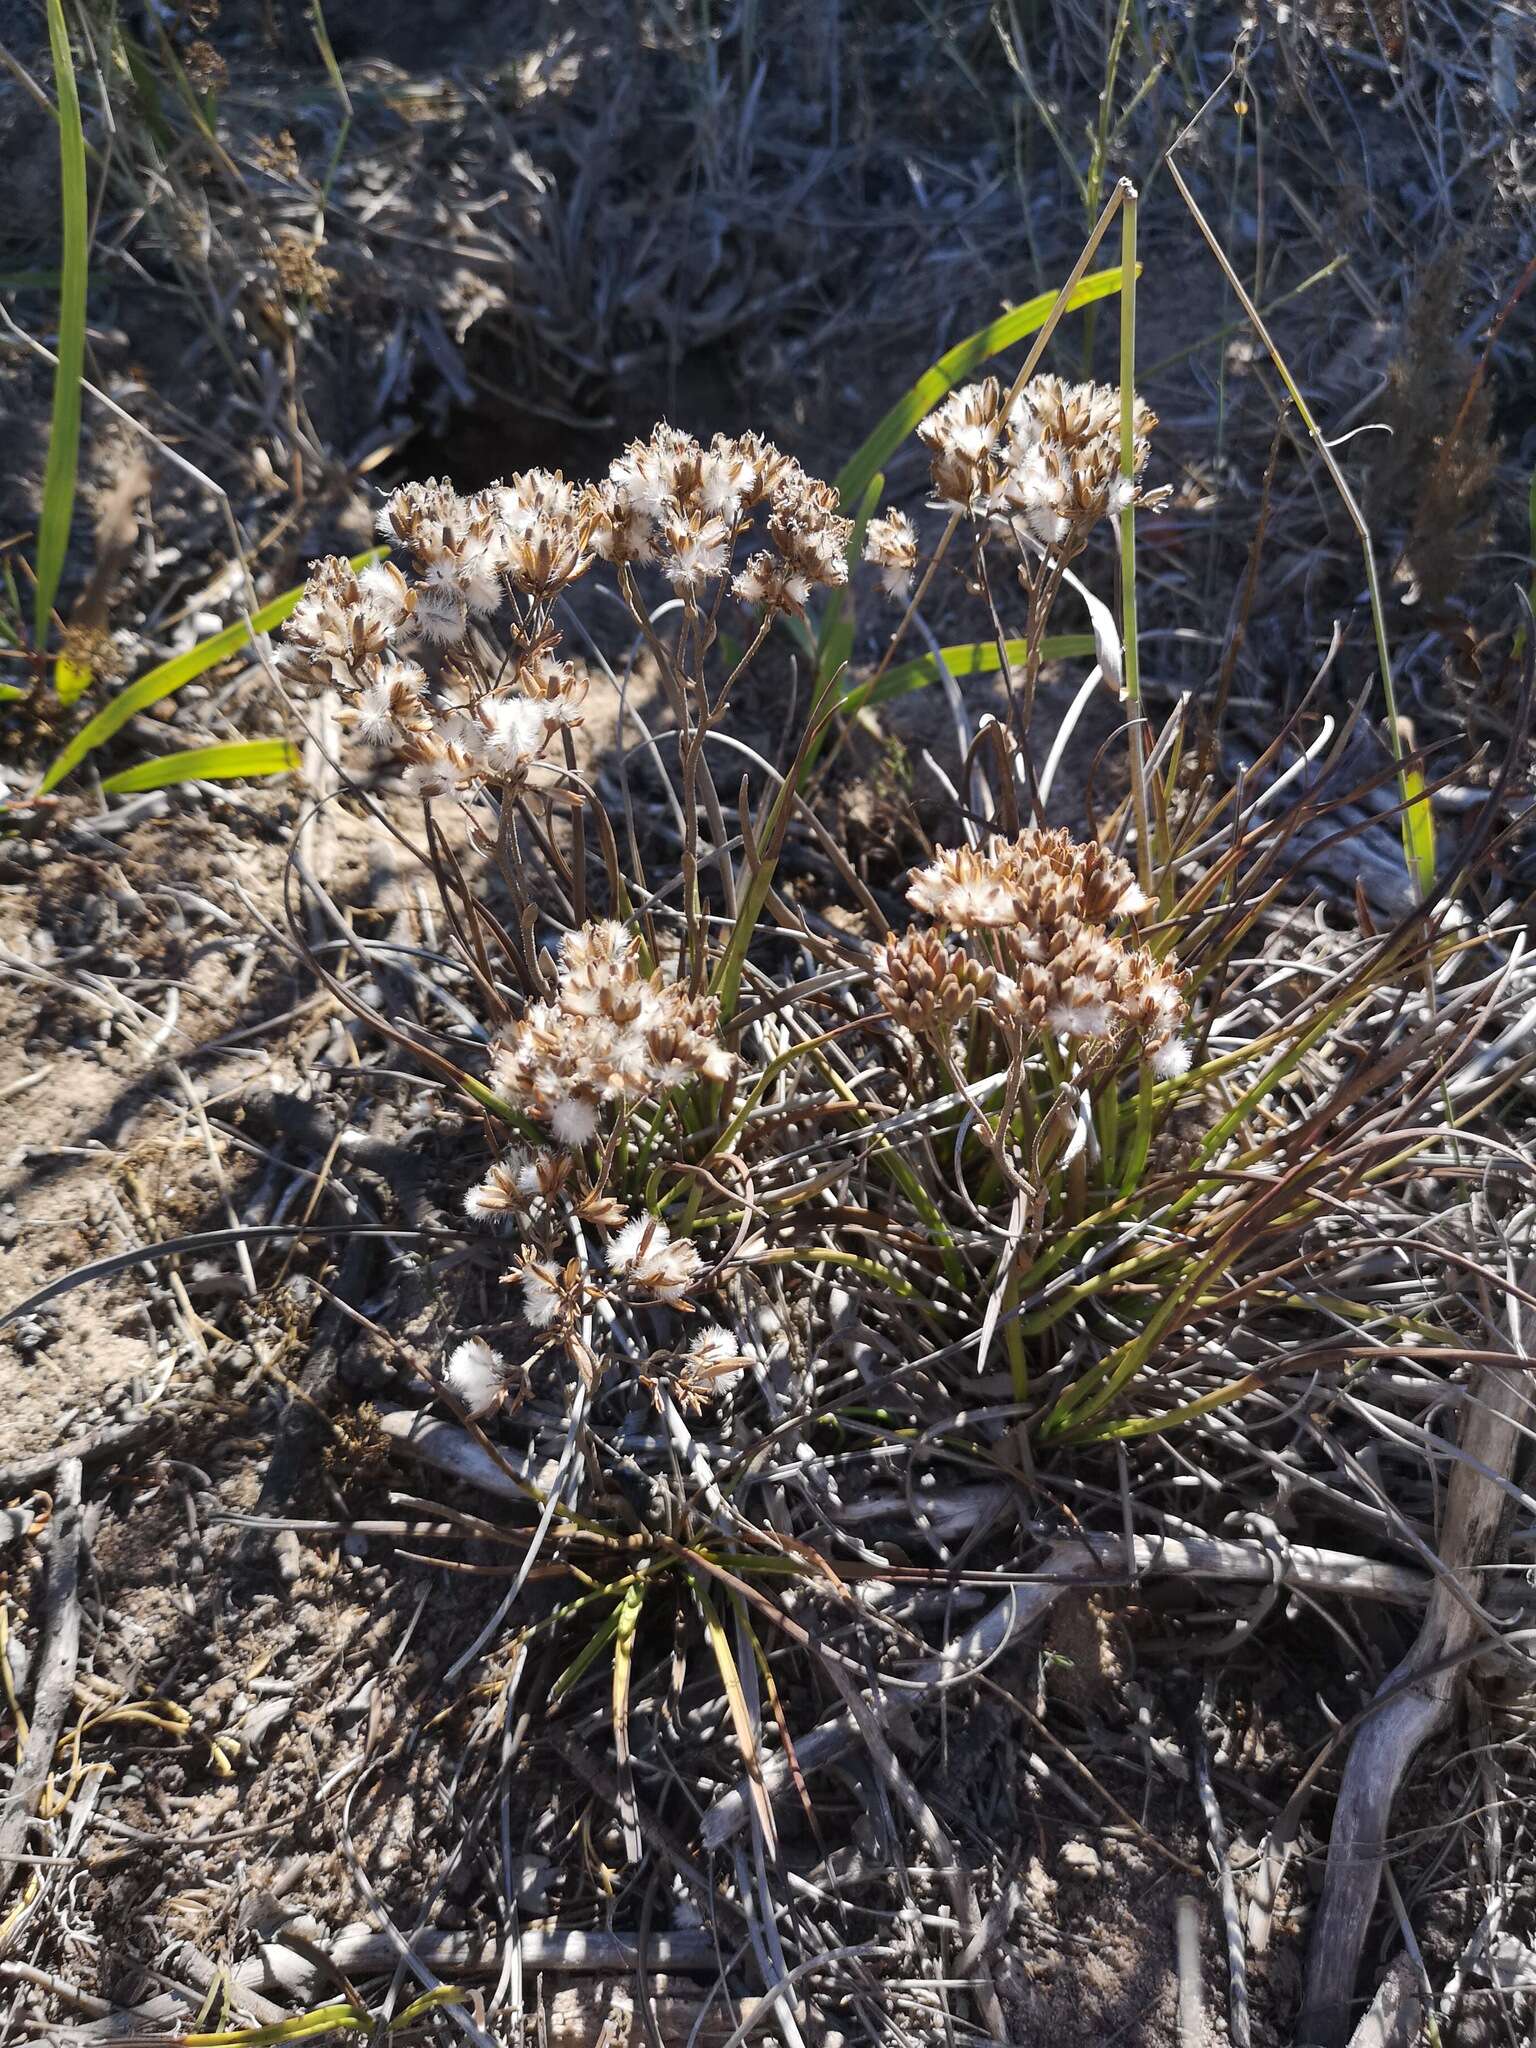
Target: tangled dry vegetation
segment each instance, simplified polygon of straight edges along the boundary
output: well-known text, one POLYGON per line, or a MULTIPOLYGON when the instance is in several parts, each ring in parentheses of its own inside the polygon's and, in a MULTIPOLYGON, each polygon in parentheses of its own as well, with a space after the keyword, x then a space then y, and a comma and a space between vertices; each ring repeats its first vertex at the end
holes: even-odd
MULTIPOLYGON (((260 810, 216 904, 185 793, 171 872, 106 867, 115 906, 174 899, 189 937, 176 974, 99 975, 100 946, 5 961, 56 998, 84 994, 148 1079, 180 1090, 218 1207, 156 1233, 136 1185, 120 1248, 76 1262, 3 1311, 36 1349, 58 1302, 148 1272, 164 1373, 102 1428, 0 1467, 1 1537, 27 1559, 0 1609, 0 1691, 12 1744, 0 1839, 0 2042, 181 2038, 251 2048, 340 2032, 498 2047, 515 2042, 1346 2042, 1519 2039, 1536 1993, 1536 1776, 1530 1767, 1530 1338, 1536 1293, 1529 872, 1531 620, 1478 644, 1492 676, 1469 736, 1428 683, 1481 540, 1495 465, 1482 368, 1422 335, 1390 379, 1399 461, 1420 480, 1383 596, 1372 535, 1278 348, 1262 356, 1312 466, 1286 480, 1275 433, 1224 628, 1214 564, 1174 577, 1186 517, 1228 454, 1180 452, 1136 390, 1136 193, 1104 184, 1109 113, 1084 180, 1094 232, 1014 377, 945 375, 886 446, 923 473, 897 506, 872 459, 840 490, 760 433, 653 428, 584 480, 547 466, 378 491, 376 547, 319 558, 250 686, 305 734, 306 788, 274 851, 260 810), (159 998, 217 949, 243 947, 242 991, 283 963, 281 1025, 319 1013, 319 1038, 224 1090, 191 1082, 159 998), (1254 731, 1266 537, 1310 492, 1331 508, 1285 574, 1365 592, 1254 731), (1068 298, 1118 215, 1120 385, 1066 378, 1068 298), (870 765, 868 716, 923 688, 942 703, 947 745, 921 744, 922 794, 894 747, 870 765), (337 881, 346 834, 390 880, 388 926, 337 881), (1149 646, 1214 650, 1200 689, 1148 689, 1149 646), (1414 397, 1431 357, 1462 391, 1448 422, 1414 397), (1364 653, 1352 702, 1335 673, 1347 633, 1364 653), (108 1525, 84 1476, 119 1471, 108 1525)), ((261 399, 273 433, 287 383, 297 502, 306 488, 299 349, 339 276, 301 236, 272 258, 297 317, 261 399)), ((550 227, 582 213, 519 166, 541 336, 562 332, 550 227)), ((1022 26, 1006 7, 985 28, 1049 127, 1022 26)), ((523 80, 529 106, 567 79, 558 40, 523 80)), ((566 307, 575 390, 590 309, 566 307)), ((215 1052, 268 1031, 221 1023, 215 1052)))

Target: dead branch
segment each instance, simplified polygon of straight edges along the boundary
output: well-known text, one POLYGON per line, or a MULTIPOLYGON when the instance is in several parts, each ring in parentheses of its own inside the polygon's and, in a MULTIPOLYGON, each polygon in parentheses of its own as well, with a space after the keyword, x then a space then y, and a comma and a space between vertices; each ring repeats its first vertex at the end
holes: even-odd
MULTIPOLYGON (((1414 1605, 1428 1598, 1428 1575, 1401 1567, 1381 1565, 1351 1554, 1295 1545, 1279 1551, 1256 1543, 1214 1539, 1135 1539, 1129 1560, 1123 1537, 1085 1534, 1057 1543, 1038 1569, 1035 1582, 1012 1587, 1007 1598, 890 1689, 865 1695, 876 1712, 887 1712, 903 1695, 958 1684, 1005 1651, 1039 1621, 1062 1594, 1087 1579, 1122 1583, 1153 1575, 1204 1577, 1232 1582, 1293 1584, 1299 1588, 1414 1605)), ((830 1766, 856 1746, 859 1732, 851 1712, 832 1714, 796 1745, 796 1760, 804 1775, 830 1766)), ((746 1822, 751 1802, 745 1781, 721 1796, 703 1817, 702 1838, 708 1848, 719 1848, 746 1822)), ((793 1789, 790 1760, 781 1753, 763 1759, 762 1780, 771 1798, 793 1789)))
MULTIPOLYGON (((1485 1627, 1477 1602, 1480 1568, 1496 1555, 1522 1435, 1530 1430, 1533 1414, 1518 1300, 1509 1296, 1507 1315, 1512 1366, 1482 1363, 1472 1377, 1458 1459, 1449 1481, 1441 1549, 1444 1570, 1435 1580, 1419 1637, 1376 1696, 1386 1704, 1365 1720, 1351 1747, 1335 1812, 1321 1906, 1313 1938, 1299 2042, 1329 2048, 1344 2041, 1364 1943, 1380 1884, 1394 1800, 1416 1753, 1453 1718, 1468 1668, 1467 1652, 1485 1627)), ((1526 1270, 1521 1287, 1529 1292, 1536 1267, 1526 1270)))
POLYGON ((59 1469, 44 1592, 45 1642, 37 1673, 33 1713, 26 1746, 17 1765, 0 1830, 0 1902, 5 1898, 13 1879, 24 1866, 18 1864, 71 1702, 78 1660, 81 1618, 79 1589, 82 1465, 78 1458, 66 1458, 59 1469))

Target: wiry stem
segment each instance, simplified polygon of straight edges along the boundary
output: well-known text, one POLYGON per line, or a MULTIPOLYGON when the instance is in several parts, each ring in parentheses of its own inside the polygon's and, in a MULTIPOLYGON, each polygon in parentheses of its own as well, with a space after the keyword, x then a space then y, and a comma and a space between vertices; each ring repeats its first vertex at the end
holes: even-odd
MULTIPOLYGON (((1136 587, 1135 503, 1129 499, 1120 512, 1122 591, 1122 652, 1124 684, 1130 722, 1128 736, 1131 786, 1136 827, 1138 877, 1147 896, 1155 895, 1146 775, 1146 728, 1141 695, 1136 587)), ((1121 408, 1121 474, 1130 494, 1135 489, 1135 396, 1136 262, 1139 195, 1129 180, 1122 180, 1122 270, 1120 380, 1121 408)))

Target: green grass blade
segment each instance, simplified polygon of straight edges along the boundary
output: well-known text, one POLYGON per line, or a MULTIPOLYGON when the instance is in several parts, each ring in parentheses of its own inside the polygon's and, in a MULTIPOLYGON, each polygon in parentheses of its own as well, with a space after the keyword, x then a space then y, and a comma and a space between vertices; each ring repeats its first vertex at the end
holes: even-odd
MULTIPOLYGON (((183 687, 250 643, 253 631, 264 634, 283 622, 295 609, 304 591, 300 584, 260 609, 249 624, 243 619, 153 669, 121 692, 76 735, 50 765, 39 788, 39 795, 51 791, 95 749, 106 742, 133 716, 183 687)), ((379 559, 386 550, 372 549, 352 560, 355 568, 379 559)))
POLYGON ((104 794, 136 794, 184 782, 268 776, 290 772, 300 765, 300 751, 293 742, 276 738, 219 744, 184 750, 135 765, 103 781, 104 794))
POLYGON ((50 432, 38 538, 34 616, 35 644, 39 650, 46 646, 53 603, 62 574, 74 508, 78 462, 89 251, 88 205, 84 139, 75 74, 62 0, 47 0, 47 19, 57 90, 61 173, 62 260, 57 353, 50 432))
MULTIPOLYGON (((937 681, 940 674, 939 657, 929 654, 891 667, 876 683, 854 686, 842 700, 842 708, 851 715, 869 705, 886 702, 937 681)), ((996 673, 1002 666, 996 641, 954 645, 941 650, 944 665, 957 682, 975 676, 996 673)), ((1043 661, 1091 656, 1096 648, 1092 634, 1048 635, 1042 646, 1043 661)), ((1027 641, 1020 639, 1006 642, 1009 663, 1023 665, 1028 653, 1027 641)))
POLYGON ((573 1689, 616 1637, 619 1629, 622 1607, 617 1601, 614 1607, 577 1654, 552 1683, 549 1694, 549 1704, 552 1708, 573 1689))
POLYGON ((620 1814, 627 1855, 632 1864, 638 1864, 643 1852, 634 1787, 633 1764, 630 1736, 630 1695, 636 1633, 645 1598, 645 1585, 637 1581, 628 1588, 619 1607, 613 1649, 611 1706, 615 1756, 619 1774, 620 1814))
POLYGON ((1433 892, 1436 876, 1436 834, 1431 804, 1426 795, 1423 777, 1418 768, 1405 765, 1402 771, 1402 793, 1404 800, 1404 831, 1421 899, 1433 892))
POLYGON ((726 1633, 702 1583, 695 1579, 694 1590, 723 1686, 736 1740, 769 1853, 777 1856, 778 1840, 775 1816, 762 1779, 761 1760, 753 1719, 726 1633))
MULTIPOLYGON (((861 502, 872 480, 916 426, 967 375, 992 356, 1039 329, 1048 318, 1059 294, 1051 289, 987 324, 943 354, 887 413, 837 477, 837 488, 844 507, 861 502)), ((1119 266, 1086 275, 1070 295, 1065 310, 1073 310, 1119 292, 1122 276, 1119 266)))

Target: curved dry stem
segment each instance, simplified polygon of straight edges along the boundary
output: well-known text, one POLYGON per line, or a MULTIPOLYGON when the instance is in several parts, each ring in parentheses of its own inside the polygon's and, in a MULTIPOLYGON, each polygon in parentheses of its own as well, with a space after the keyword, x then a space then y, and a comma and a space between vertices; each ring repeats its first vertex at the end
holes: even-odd
MULTIPOLYGON (((1366 1721, 1352 1745, 1334 1817, 1321 1906, 1312 1938, 1304 2008, 1297 2041, 1306 2048, 1337 2048, 1347 2037, 1355 1984, 1388 1853, 1390 1822, 1397 1795, 1418 1751, 1450 1722, 1460 1699, 1469 1666, 1462 1656, 1480 1632, 1475 1603, 1481 1568, 1496 1557, 1522 1439, 1536 1419, 1519 1303, 1512 1291, 1507 1297, 1508 1347, 1517 1364, 1481 1364, 1470 1383, 1459 1457, 1448 1486, 1441 1549, 1442 1575, 1437 1577, 1420 1633, 1411 1651, 1381 1689, 1390 1702, 1366 1721)), ((1528 1293, 1536 1276, 1536 1261, 1523 1275, 1522 1291, 1528 1293)))

